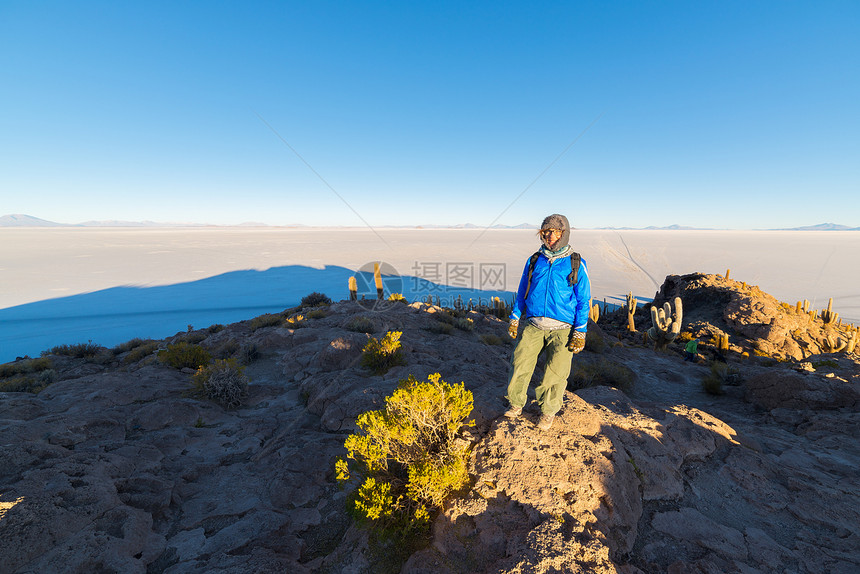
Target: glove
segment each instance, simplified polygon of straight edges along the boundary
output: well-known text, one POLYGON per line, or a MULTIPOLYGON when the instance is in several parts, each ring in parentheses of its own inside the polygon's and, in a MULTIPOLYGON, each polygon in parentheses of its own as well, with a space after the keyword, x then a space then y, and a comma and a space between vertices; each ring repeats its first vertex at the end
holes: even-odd
POLYGON ((567 345, 568 350, 575 354, 580 352, 584 349, 586 340, 586 333, 577 331, 571 329, 567 345))
POLYGON ((508 333, 511 338, 516 339, 518 330, 518 320, 512 319, 509 324, 508 333))

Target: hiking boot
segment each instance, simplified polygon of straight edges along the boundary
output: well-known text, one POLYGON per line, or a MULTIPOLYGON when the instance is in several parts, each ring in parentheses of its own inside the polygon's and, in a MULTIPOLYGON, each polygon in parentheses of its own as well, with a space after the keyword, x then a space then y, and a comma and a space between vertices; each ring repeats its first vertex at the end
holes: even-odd
POLYGON ((555 415, 550 415, 542 414, 537 424, 538 427, 542 430, 549 430, 554 422, 555 415))
POLYGON ((515 407, 511 406, 504 414, 503 416, 509 418, 518 418, 522 413, 522 407, 515 407))

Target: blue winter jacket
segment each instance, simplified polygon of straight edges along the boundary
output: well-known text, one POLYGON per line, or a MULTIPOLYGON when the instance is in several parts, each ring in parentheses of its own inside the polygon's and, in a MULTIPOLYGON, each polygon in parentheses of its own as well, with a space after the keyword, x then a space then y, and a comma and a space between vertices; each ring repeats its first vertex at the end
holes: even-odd
POLYGON ((551 263, 542 252, 537 260, 532 274, 531 283, 527 299, 524 296, 528 281, 528 260, 526 263, 518 289, 515 304, 510 316, 512 320, 519 320, 524 313, 526 318, 544 316, 571 324, 577 331, 586 332, 591 294, 590 282, 586 262, 582 258, 576 285, 571 287, 568 283, 568 277, 571 272, 571 264, 570 255, 554 259, 551 263))

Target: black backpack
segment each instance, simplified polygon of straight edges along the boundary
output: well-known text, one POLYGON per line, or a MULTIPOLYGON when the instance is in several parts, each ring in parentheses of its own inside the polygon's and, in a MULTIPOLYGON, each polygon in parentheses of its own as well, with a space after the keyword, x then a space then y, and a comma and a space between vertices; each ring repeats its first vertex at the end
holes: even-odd
MULTIPOLYGON (((570 286, 575 286, 578 279, 578 272, 581 262, 581 255, 577 252, 573 252, 570 257, 572 270, 568 277, 568 282, 570 286)), ((524 296, 524 300, 528 295, 530 289, 532 274, 538 259, 541 253, 537 250, 530 258, 528 268, 528 272, 527 287, 524 296)))

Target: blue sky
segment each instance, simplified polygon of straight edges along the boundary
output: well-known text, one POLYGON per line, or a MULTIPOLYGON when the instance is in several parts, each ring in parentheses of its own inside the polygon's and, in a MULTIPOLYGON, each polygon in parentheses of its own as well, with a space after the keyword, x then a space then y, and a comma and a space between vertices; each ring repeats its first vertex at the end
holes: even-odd
POLYGON ((322 2, 69 2, 1 0, 0 5, 0 214, 21 213, 65 223, 107 219, 230 224, 388 225, 539 222, 548 212, 566 213, 576 227, 671 225, 728 228, 775 228, 831 222, 860 227, 860 2, 322 2))

